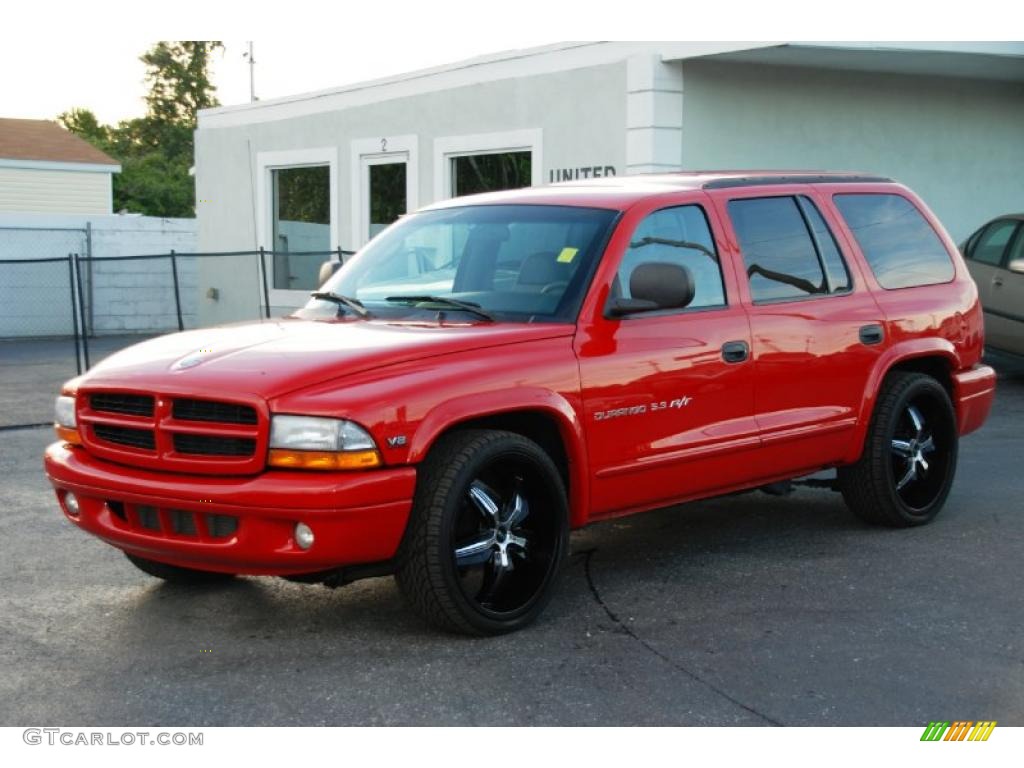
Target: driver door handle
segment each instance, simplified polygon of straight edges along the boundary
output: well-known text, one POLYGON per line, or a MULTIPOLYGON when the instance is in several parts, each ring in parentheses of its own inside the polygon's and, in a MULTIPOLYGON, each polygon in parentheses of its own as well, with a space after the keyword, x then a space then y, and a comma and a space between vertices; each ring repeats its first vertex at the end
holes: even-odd
POLYGON ((737 363, 745 361, 748 357, 749 353, 749 347, 746 341, 730 341, 723 344, 721 348, 721 352, 723 360, 728 363, 737 363))

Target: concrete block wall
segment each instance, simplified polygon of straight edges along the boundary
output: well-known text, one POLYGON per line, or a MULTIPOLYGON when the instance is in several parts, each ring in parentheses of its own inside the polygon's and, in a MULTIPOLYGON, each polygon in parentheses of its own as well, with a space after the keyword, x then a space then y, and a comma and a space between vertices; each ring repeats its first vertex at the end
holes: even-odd
MULTIPOLYGON (((67 270, 64 263, 2 267, 2 260, 21 258, 64 258, 68 252, 87 253, 85 229, 91 227, 91 253, 96 257, 167 254, 172 250, 188 254, 198 250, 195 219, 166 219, 129 215, 89 216, 25 214, 0 214, 0 338, 66 335, 72 334, 68 299, 67 270)), ((178 330, 170 258, 106 261, 82 262, 83 284, 93 334, 156 333, 178 330)), ((197 257, 182 257, 177 260, 184 326, 197 326, 198 285, 197 257)))

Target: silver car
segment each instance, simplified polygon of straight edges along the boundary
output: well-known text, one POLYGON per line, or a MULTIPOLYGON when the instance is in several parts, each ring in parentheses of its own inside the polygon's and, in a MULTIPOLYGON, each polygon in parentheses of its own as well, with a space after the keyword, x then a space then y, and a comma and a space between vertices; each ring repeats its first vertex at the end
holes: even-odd
POLYGON ((1024 357, 1024 213, 1004 215, 991 221, 979 229, 967 239, 961 248, 971 274, 977 285, 985 316, 986 345, 996 350, 1024 357))

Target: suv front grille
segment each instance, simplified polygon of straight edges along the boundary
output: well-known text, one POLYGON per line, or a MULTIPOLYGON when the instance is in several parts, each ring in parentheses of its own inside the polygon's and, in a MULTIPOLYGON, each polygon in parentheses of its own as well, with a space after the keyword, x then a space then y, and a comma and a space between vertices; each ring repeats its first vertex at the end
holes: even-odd
POLYGON ((108 424, 96 423, 92 427, 95 436, 102 441, 149 451, 155 450, 155 438, 152 430, 121 427, 108 424))
POLYGON ((250 438, 223 437, 210 435, 201 435, 185 433, 174 434, 173 442, 175 451, 184 454, 194 454, 212 456, 252 456, 255 450, 255 440, 250 438))
POLYGON ((90 406, 93 410, 98 411, 138 416, 152 416, 154 408, 154 398, 150 396, 116 393, 95 393, 90 396, 90 406))
POLYGON ((172 414, 175 419, 189 421, 216 422, 238 424, 253 425, 257 424, 257 414, 255 409, 249 406, 230 403, 190 399, 175 399, 173 403, 172 414))
MULTIPOLYGON (((202 399, 189 394, 141 389, 129 391, 85 390, 78 397, 77 408, 84 448, 101 458, 151 470, 214 475, 252 475, 265 469, 270 421, 261 402, 250 396, 237 400, 202 399)), ((183 518, 179 525, 188 527, 183 518)))

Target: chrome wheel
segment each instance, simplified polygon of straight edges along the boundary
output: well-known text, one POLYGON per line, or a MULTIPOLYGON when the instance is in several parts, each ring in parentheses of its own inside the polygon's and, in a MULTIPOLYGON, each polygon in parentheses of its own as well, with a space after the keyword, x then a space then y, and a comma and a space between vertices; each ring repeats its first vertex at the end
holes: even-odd
POLYGON ((528 606, 542 590, 554 566, 559 545, 559 527, 554 516, 540 504, 539 478, 532 476, 531 468, 525 463, 519 464, 506 460, 503 466, 490 466, 469 484, 453 527, 452 553, 461 592, 478 610, 497 615, 519 611, 528 606))
POLYGON ((520 629, 536 619, 550 599, 559 569, 567 554, 569 535, 568 499, 559 469, 545 449, 522 435, 500 430, 468 429, 454 431, 439 438, 418 470, 416 497, 397 560, 396 579, 409 604, 428 621, 444 629, 475 635, 495 635, 520 629))
POLYGON ((943 491, 945 486, 950 462, 948 446, 951 441, 948 433, 949 425, 938 409, 941 404, 927 397, 922 396, 909 401, 899 415, 891 442, 891 466, 895 490, 904 504, 912 510, 923 510, 930 506, 943 491))

